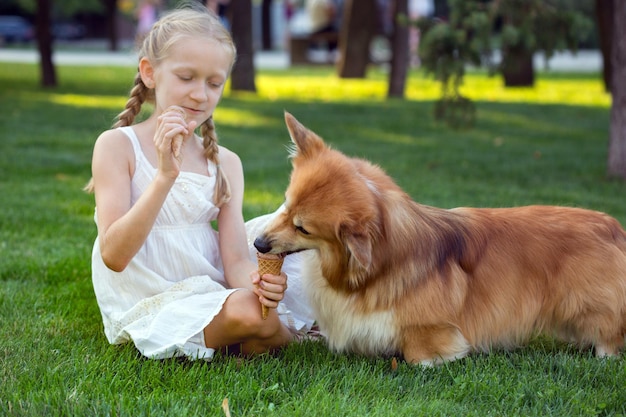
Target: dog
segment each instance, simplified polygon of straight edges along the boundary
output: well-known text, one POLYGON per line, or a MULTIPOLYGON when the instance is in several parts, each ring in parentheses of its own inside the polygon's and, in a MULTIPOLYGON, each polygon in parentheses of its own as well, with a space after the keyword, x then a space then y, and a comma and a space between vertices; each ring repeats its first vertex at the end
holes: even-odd
POLYGON ((330 147, 317 135, 286 112, 285 121, 294 146, 290 151, 293 168, 285 196, 284 210, 266 226, 254 243, 258 251, 282 254, 312 250, 302 269, 304 284, 318 323, 331 349, 373 356, 398 355, 408 362, 427 366, 461 358, 472 352, 490 352, 493 348, 512 349, 540 334, 548 334, 585 348, 594 348, 597 357, 617 356, 624 345, 626 332, 626 233, 617 220, 603 213, 584 209, 549 206, 533 206, 510 208, 466 208, 444 209, 423 205, 412 200, 382 169, 363 159, 351 158, 330 147))

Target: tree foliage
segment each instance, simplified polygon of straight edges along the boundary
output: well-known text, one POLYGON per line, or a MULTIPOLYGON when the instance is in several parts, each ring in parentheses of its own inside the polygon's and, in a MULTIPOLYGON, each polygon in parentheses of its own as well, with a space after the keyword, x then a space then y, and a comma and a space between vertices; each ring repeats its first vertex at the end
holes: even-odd
POLYGON ((453 127, 471 126, 475 118, 475 107, 469 99, 461 95, 460 88, 468 63, 479 67, 488 51, 491 18, 487 6, 480 1, 449 0, 450 12, 449 20, 445 22, 422 18, 417 23, 422 35, 419 48, 419 52, 422 68, 436 79, 441 82, 441 99, 435 103, 435 118, 444 121, 453 127))
POLYGON ((572 0, 447 0, 450 13, 448 21, 421 19, 415 22, 422 34, 419 50, 420 59, 424 70, 442 83, 442 96, 435 106, 435 117, 455 127, 471 126, 476 118, 473 104, 459 92, 467 65, 487 67, 492 74, 501 73, 506 77, 512 71, 530 71, 530 86, 533 80, 532 55, 541 50, 548 58, 560 50, 576 50, 580 41, 585 38, 592 28, 592 21, 572 5, 572 0), (494 51, 499 51, 499 60, 494 59, 494 51))
POLYGON ((502 24, 499 38, 502 61, 495 66, 495 72, 503 73, 506 86, 532 86, 534 82, 534 71, 532 67, 532 57, 535 52, 542 51, 547 59, 551 58, 555 52, 564 50, 577 51, 579 43, 587 37, 592 28, 592 22, 587 16, 572 7, 571 0, 495 0, 491 6, 492 10, 491 14, 502 24))

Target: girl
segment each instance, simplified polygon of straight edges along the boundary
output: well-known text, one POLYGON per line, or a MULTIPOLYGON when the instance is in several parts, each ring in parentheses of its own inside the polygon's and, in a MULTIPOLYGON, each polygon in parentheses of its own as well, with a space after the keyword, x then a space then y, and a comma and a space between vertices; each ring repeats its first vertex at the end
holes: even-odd
MULTIPOLYGON (((92 253, 92 274, 94 289, 103 320, 105 333, 110 343, 117 344, 132 340, 142 354, 153 359, 184 355, 193 358, 211 358, 215 350, 237 344, 242 353, 261 353, 283 346, 296 336, 305 334, 314 323, 307 305, 301 302, 301 288, 295 268, 298 259, 287 259, 283 270, 291 275, 287 292, 287 274, 258 276, 242 215, 244 180, 241 162, 237 155, 218 144, 212 115, 220 99, 236 55, 232 39, 217 17, 205 10, 182 9, 167 14, 153 26, 140 48, 138 72, 126 106, 114 128, 101 134, 95 144, 92 163, 93 181, 89 187, 95 194, 98 235, 92 253), (133 124, 144 102, 154 103, 154 111, 145 121, 133 124), (261 316, 261 303, 271 309, 265 321, 261 316), (219 225, 219 234, 210 225, 216 218, 219 225), (202 138, 193 133, 199 127, 202 138)), ((251 242, 270 215, 248 224, 251 242)))

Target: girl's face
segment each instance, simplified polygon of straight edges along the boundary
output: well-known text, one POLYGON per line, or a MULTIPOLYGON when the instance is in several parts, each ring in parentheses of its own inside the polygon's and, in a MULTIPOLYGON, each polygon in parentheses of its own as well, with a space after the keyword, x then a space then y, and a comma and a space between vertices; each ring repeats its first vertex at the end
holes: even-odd
POLYGON ((149 62, 144 62, 145 75, 150 79, 154 86, 156 101, 155 113, 159 114, 173 104, 182 107, 187 114, 187 122, 194 120, 200 125, 212 115, 222 95, 225 83, 228 77, 233 59, 231 52, 215 40, 193 37, 184 37, 171 46, 171 54, 154 68, 149 62))

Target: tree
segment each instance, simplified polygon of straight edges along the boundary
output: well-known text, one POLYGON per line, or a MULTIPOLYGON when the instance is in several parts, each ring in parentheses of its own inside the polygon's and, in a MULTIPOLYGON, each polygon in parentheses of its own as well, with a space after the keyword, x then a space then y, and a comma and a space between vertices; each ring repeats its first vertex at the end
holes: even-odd
POLYGON ((40 85, 47 88, 56 87, 58 83, 55 66, 52 60, 53 46, 53 40, 51 28, 51 23, 52 17, 60 17, 71 16, 76 13, 83 11, 98 11, 99 7, 98 0, 65 0, 61 2, 56 2, 53 0, 3 0, 3 6, 11 10, 22 10, 35 15, 35 25, 37 48, 39 53, 40 69, 40 85))
MULTIPOLYGON (((475 49, 479 47, 487 52, 499 49, 501 53, 500 63, 482 59, 481 65, 486 65, 493 73, 498 72, 502 74, 506 86, 532 86, 534 82, 533 54, 541 50, 548 59, 557 51, 564 50, 576 51, 580 41, 584 39, 591 30, 592 22, 578 8, 578 0, 448 0, 451 18, 448 29, 459 31, 448 35, 458 38, 457 47, 475 49), (477 37, 473 35, 476 30, 481 32, 489 31, 488 37, 480 40, 484 43, 479 46, 461 45, 466 42, 477 42, 477 37), (482 9, 481 14, 475 13, 471 15, 461 13, 469 9, 482 9), (458 16, 453 24, 452 16, 458 16)), ((421 23, 422 39, 429 37, 427 31, 433 28, 437 25, 421 23)), ((431 59, 438 60, 437 56, 420 47, 420 54, 429 55, 431 59)), ((441 35, 442 29, 438 29, 437 35, 441 35)), ((484 57, 490 57, 491 53, 485 53, 484 57)), ((441 45, 432 45, 436 48, 441 45)))
POLYGON ((117 51, 119 48, 119 41, 117 23, 118 14, 117 10, 118 10, 117 4, 118 0, 101 0, 105 10, 106 22, 107 31, 109 39, 109 51, 117 51))
POLYGON ((611 71, 611 45, 613 33, 612 34, 613 26, 614 4, 612 0, 596 0, 595 4, 596 8, 597 27, 598 29, 599 40, 603 61, 603 78, 605 86, 605 91, 610 92, 611 90, 610 85, 612 76, 611 71))
POLYGON ((377 26, 378 18, 378 9, 375 0, 344 0, 343 19, 341 26, 339 36, 340 58, 338 64, 338 72, 340 78, 364 78, 367 66, 369 63, 369 50, 371 41, 377 26))
POLYGON ((237 48, 237 59, 231 75, 231 89, 234 90, 256 92, 255 79, 255 71, 253 58, 252 29, 252 5, 251 0, 231 0, 229 8, 229 18, 233 39, 237 48))
POLYGON ((408 20, 401 17, 408 15, 408 0, 394 0, 393 22, 392 51, 391 68, 389 78, 388 97, 394 97, 403 98, 404 94, 409 58, 409 41, 408 20))
POLYGON ((435 116, 453 126, 467 126, 473 123, 474 105, 460 94, 458 89, 462 82, 466 66, 470 64, 478 67, 487 66, 492 73, 501 72, 507 86, 530 86, 534 83, 533 53, 543 51, 548 58, 559 50, 576 50, 578 41, 587 34, 592 22, 574 8, 574 0, 448 0, 450 13, 448 22, 423 19, 416 22, 422 33, 419 51, 422 67, 442 83, 442 99, 436 103, 435 116), (495 49, 500 49, 502 58, 499 63, 494 63, 492 56, 495 49))
POLYGON ((626 179, 626 23, 626 3, 622 0, 613 0, 613 23, 611 72, 612 72, 611 86, 612 100, 610 124, 610 132, 607 169, 609 177, 617 177, 622 179, 626 179))
POLYGON ((41 85, 44 87, 57 87, 57 82, 56 71, 52 59, 52 37, 50 28, 51 0, 37 0, 36 23, 36 36, 40 59, 41 85))
POLYGON ((261 35, 262 42, 262 50, 267 51, 272 49, 272 17, 271 19, 272 11, 272 0, 262 0, 261 11, 261 24, 262 36, 261 35))
POLYGON ((490 3, 490 13, 495 22, 500 21, 502 25, 500 32, 500 37, 502 60, 498 70, 502 73, 506 86, 530 86, 534 85, 533 55, 538 51, 543 51, 547 59, 557 51, 566 49, 576 51, 579 42, 585 38, 591 29, 591 20, 575 9, 572 0, 496 0, 490 3))
POLYGON ((441 99, 436 102, 434 109, 435 119, 443 121, 453 127, 459 128, 473 125, 475 118, 475 106, 470 100, 462 96, 459 89, 462 84, 467 65, 480 66, 488 50, 490 34, 489 13, 486 5, 479 1, 455 0, 449 0, 450 14, 447 22, 441 22, 426 18, 422 18, 416 23, 422 34, 419 46, 419 53, 423 69, 441 83, 441 99))

